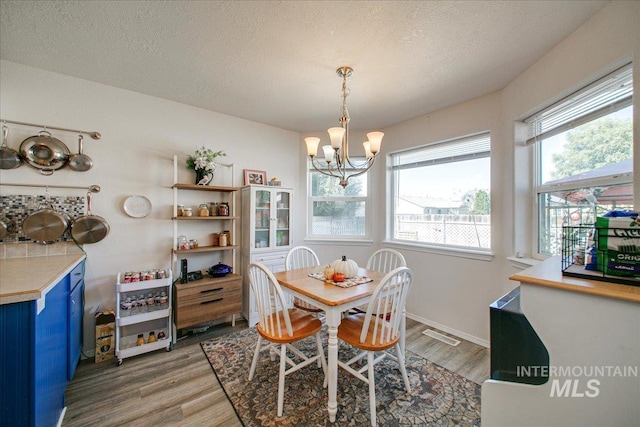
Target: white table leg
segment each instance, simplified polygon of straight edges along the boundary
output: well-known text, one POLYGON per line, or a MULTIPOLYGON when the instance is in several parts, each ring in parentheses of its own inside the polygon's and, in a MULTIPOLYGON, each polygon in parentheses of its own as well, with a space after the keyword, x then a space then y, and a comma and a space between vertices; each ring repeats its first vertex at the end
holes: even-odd
POLYGON ((337 330, 341 320, 341 310, 332 310, 326 312, 326 321, 328 328, 328 410, 330 422, 335 422, 337 411, 337 391, 338 363, 338 345, 337 330))

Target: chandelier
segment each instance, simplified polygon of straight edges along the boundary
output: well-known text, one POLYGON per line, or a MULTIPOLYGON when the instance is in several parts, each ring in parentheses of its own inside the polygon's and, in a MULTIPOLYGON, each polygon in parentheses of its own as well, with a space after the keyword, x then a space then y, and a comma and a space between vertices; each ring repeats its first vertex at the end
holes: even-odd
POLYGON ((363 143, 366 161, 357 163, 352 161, 349 156, 348 138, 349 116, 346 104, 346 99, 349 93, 345 81, 353 74, 353 68, 343 66, 336 70, 337 75, 342 78, 342 105, 341 109, 342 115, 339 120, 341 126, 328 129, 331 145, 323 145, 324 162, 316 158, 320 137, 309 137, 305 138, 307 153, 314 168, 322 174, 338 178, 343 189, 347 186, 349 178, 363 174, 370 169, 374 162, 376 155, 380 150, 381 143, 384 133, 380 132, 371 132, 367 133, 368 140, 363 143))

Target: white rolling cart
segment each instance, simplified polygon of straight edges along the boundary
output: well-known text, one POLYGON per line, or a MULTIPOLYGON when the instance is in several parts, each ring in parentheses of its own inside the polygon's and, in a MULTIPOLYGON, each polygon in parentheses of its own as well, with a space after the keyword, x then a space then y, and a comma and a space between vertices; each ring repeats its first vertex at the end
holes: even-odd
POLYGON ((170 352, 172 346, 172 275, 171 270, 167 270, 164 278, 160 279, 124 282, 124 273, 119 273, 116 288, 116 326, 115 330, 117 363, 121 366, 123 359, 163 348, 170 352), (156 303, 144 305, 140 304, 130 308, 126 300, 139 301, 141 296, 154 299, 156 303), (143 340, 143 344, 136 344, 139 337, 143 340), (150 336, 155 336, 155 341, 149 339, 150 336))

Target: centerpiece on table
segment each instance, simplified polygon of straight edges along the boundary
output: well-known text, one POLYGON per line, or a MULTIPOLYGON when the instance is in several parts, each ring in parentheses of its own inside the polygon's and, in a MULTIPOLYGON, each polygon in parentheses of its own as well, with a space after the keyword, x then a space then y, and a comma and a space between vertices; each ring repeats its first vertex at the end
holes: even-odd
POLYGON ((195 183, 198 185, 206 185, 210 184, 213 178, 213 173, 219 164, 217 158, 227 155, 224 151, 218 151, 216 152, 203 146, 196 149, 194 154, 187 157, 186 164, 187 168, 195 171, 196 173, 195 183))

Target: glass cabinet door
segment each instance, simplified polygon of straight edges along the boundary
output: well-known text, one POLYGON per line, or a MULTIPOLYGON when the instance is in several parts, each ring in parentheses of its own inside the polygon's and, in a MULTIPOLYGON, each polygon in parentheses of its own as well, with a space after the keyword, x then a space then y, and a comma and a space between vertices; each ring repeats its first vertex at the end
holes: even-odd
POLYGON ((254 240, 256 248, 266 248, 271 245, 270 236, 270 229, 271 193, 267 190, 256 190, 255 195, 255 209, 254 213, 255 219, 255 233, 254 240))
POLYGON ((276 246, 286 246, 290 245, 289 221, 290 215, 290 192, 278 191, 275 193, 276 211, 276 246))

